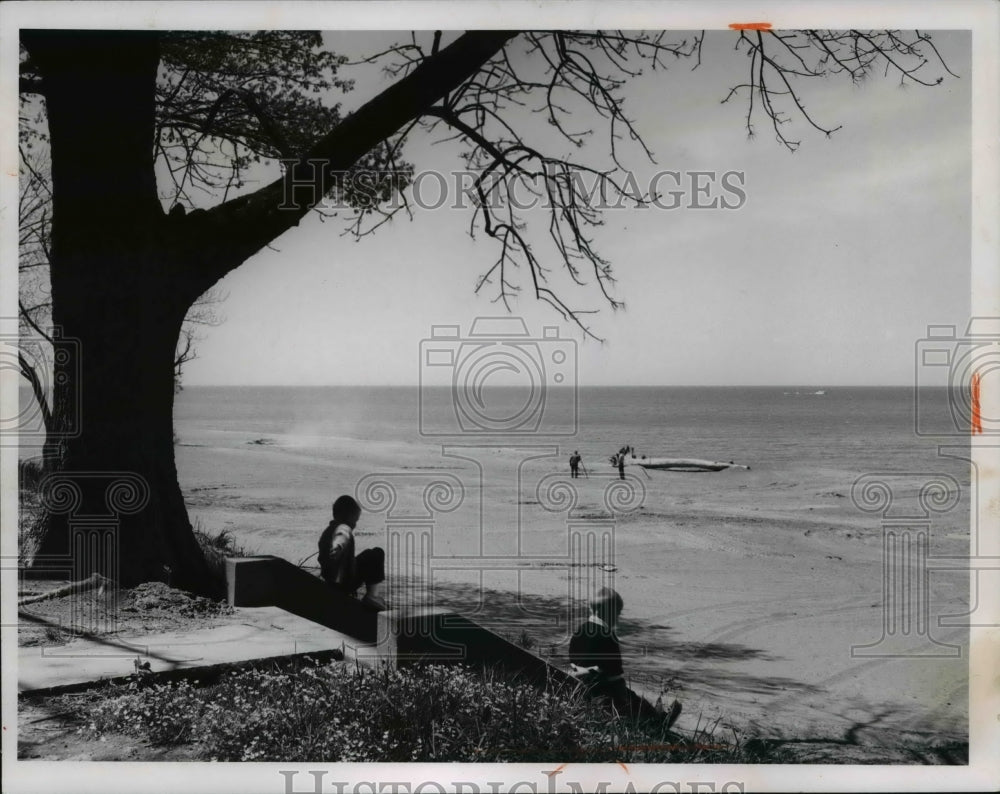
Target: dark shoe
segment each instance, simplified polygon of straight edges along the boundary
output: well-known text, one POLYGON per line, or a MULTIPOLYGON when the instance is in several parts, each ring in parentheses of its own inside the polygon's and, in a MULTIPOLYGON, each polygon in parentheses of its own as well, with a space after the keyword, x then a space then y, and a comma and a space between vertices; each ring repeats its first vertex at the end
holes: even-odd
POLYGON ((378 612, 387 610, 388 606, 384 600, 379 596, 366 594, 361 600, 362 605, 370 610, 378 612))

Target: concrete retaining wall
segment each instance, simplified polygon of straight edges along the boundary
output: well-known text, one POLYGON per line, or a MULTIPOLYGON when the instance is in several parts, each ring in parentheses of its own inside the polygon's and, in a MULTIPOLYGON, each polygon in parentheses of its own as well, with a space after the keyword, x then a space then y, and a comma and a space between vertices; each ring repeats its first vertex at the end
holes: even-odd
POLYGON ((567 673, 461 614, 440 607, 373 612, 361 605, 360 601, 343 595, 330 588, 324 581, 277 556, 226 559, 226 573, 229 603, 235 606, 276 606, 368 643, 376 643, 372 661, 396 667, 409 664, 430 663, 494 667, 507 673, 519 675, 536 683, 572 681, 567 673))
POLYGON ((249 558, 226 558, 226 575, 228 602, 234 606, 275 606, 368 643, 376 642, 377 622, 376 613, 366 608, 356 599, 338 592, 326 584, 323 580, 279 557, 273 556, 256 556, 249 558))
POLYGON ((462 664, 477 667, 496 668, 506 673, 520 676, 538 685, 550 681, 561 683, 573 680, 567 673, 462 615, 442 608, 423 608, 404 611, 392 610, 378 613, 377 652, 379 660, 395 667, 413 664, 462 664))

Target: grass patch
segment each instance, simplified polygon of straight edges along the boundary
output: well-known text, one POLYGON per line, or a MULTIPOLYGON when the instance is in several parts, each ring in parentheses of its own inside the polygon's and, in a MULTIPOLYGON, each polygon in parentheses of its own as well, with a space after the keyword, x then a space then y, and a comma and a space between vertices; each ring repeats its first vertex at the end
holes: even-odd
POLYGON ((204 527, 200 518, 196 517, 193 523, 193 532, 209 567, 214 577, 225 583, 225 557, 242 557, 253 556, 254 552, 239 544, 228 529, 223 529, 213 533, 204 527))
POLYGON ((543 761, 692 763, 778 763, 777 751, 714 738, 707 729, 685 739, 649 725, 612 717, 598 704, 585 698, 577 687, 552 684, 543 689, 494 673, 456 667, 432 666, 377 671, 341 664, 311 666, 292 672, 254 670, 231 674, 213 686, 200 689, 187 682, 143 687, 142 682, 99 690, 80 696, 64 696, 59 706, 81 719, 81 732, 126 734, 160 745, 191 744, 198 759, 219 761, 490 762, 543 761))
POLYGON ((203 526, 201 519, 196 517, 193 524, 193 531, 203 551, 220 553, 226 556, 244 557, 252 556, 253 552, 237 542, 229 529, 220 530, 214 534, 203 526))

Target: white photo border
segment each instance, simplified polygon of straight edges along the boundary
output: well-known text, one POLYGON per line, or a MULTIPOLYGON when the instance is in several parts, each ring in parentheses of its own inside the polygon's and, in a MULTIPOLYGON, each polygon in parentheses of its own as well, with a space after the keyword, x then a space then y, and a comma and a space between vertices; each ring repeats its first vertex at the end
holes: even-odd
MULTIPOLYGON (((997 196, 1000 183, 1000 85, 999 74, 1000 5, 989 0, 945 2, 759 2, 751 5, 722 2, 471 2, 396 2, 11 2, 0 4, 0 165, 0 260, 4 285, 16 284, 17 126, 19 29, 33 27, 85 28, 242 29, 275 28, 322 30, 424 29, 517 28, 723 29, 733 22, 768 21, 776 28, 967 29, 973 31, 972 188, 972 316, 1000 316, 1000 203, 997 196)), ((565 792, 570 779, 586 792, 599 781, 609 782, 608 791, 899 791, 996 790, 1000 785, 1000 687, 997 683, 1000 636, 1000 593, 974 592, 994 627, 970 628, 969 766, 866 766, 840 765, 750 766, 566 765, 555 775, 556 764, 276 764, 49 762, 16 760, 17 710, 16 570, 5 564, 2 583, 3 663, 3 789, 10 792, 213 791, 267 792, 314 791, 312 771, 326 771, 321 780, 323 792, 346 791, 393 791, 392 783, 410 782, 410 791, 460 790, 565 792)), ((998 449, 972 444, 979 471, 993 473, 981 482, 972 507, 983 531, 997 533, 1000 485, 998 449)), ((0 470, 2 486, 0 553, 5 561, 16 560, 17 454, 5 449, 0 470)), ((0 401, 6 407, 18 399, 16 374, 0 371, 0 401)), ((0 318, 16 318, 15 289, 0 290, 0 318)), ((984 406, 991 417, 1000 414, 1000 394, 985 394, 984 406)), ((986 539, 999 555, 1000 539, 986 539)))

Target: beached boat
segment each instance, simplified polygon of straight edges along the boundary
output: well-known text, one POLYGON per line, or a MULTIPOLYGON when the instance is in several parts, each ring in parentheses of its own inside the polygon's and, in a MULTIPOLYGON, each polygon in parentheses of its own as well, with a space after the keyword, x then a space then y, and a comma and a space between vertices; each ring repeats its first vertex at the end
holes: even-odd
POLYGON ((634 456, 626 456, 625 461, 626 465, 635 465, 647 470, 678 471, 683 472, 714 472, 732 468, 749 470, 749 466, 738 464, 732 461, 728 462, 714 461, 704 459, 634 456))

